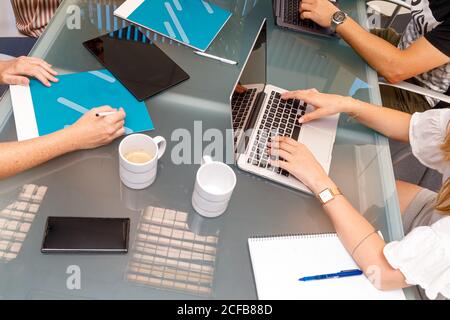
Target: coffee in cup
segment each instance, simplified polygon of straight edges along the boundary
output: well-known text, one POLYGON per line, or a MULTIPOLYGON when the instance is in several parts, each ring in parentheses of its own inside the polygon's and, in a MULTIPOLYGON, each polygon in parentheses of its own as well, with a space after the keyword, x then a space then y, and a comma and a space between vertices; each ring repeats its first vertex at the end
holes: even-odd
POLYGON ((155 156, 149 153, 144 150, 135 150, 137 151, 132 151, 126 154, 125 153, 125 158, 129 161, 133 163, 141 164, 144 163, 151 161, 153 158, 155 156))

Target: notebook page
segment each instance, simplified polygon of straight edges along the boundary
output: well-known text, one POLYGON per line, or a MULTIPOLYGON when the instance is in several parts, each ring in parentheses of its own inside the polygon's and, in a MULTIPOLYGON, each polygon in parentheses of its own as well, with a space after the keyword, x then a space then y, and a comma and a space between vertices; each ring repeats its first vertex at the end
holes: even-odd
POLYGON ((375 288, 364 275, 342 278, 302 282, 297 280, 301 277, 329 273, 333 273, 345 270, 358 268, 354 261, 344 248, 337 236, 333 235, 299 236, 260 239, 256 238, 249 238, 249 246, 257 289, 259 299, 364 299, 406 299, 402 290, 388 291, 380 291, 375 288))

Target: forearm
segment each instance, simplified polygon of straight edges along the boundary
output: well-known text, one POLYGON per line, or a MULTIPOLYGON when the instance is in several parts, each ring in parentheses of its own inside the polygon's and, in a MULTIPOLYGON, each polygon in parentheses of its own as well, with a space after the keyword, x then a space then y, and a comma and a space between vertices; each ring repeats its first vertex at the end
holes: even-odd
POLYGON ((4 72, 6 65, 7 67, 7 62, 5 61, 0 61, 0 85, 2 85, 6 84, 4 77, 4 72))
POLYGON ((344 108, 344 112, 346 112, 352 117, 356 119, 363 124, 384 135, 395 140, 406 142, 409 142, 409 128, 411 119, 411 115, 406 113, 388 108, 376 106, 368 103, 351 98, 347 98, 347 102, 344 108))
POLYGON ((75 138, 71 138, 71 131, 66 129, 45 136, 29 140, 18 142, 8 142, 0 144, 0 179, 6 178, 39 165, 54 158, 73 151, 77 149, 75 138))
MULTIPOLYGON (((348 201, 344 196, 336 196, 333 200, 324 205, 324 210, 330 218, 341 241, 346 249, 353 257, 355 261, 377 288, 382 289, 390 289, 406 287, 407 285, 401 272, 392 268, 389 264, 384 256, 383 251, 385 244, 384 240, 379 236, 375 229, 348 201)), ((321 189, 325 184, 331 187, 335 184, 328 178, 324 178, 321 189)))
POLYGON ((382 76, 391 82, 398 82, 405 79, 403 73, 405 59, 401 59, 402 51, 385 40, 369 32, 363 28, 357 23, 349 17, 343 24, 338 26, 336 30, 340 35, 365 61, 382 76))

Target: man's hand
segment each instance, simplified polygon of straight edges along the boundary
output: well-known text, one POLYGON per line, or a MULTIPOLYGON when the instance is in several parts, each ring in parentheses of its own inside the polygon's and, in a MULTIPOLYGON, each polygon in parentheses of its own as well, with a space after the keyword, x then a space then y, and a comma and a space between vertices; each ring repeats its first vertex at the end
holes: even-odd
POLYGON ((323 27, 328 28, 330 27, 333 14, 339 10, 333 3, 328 0, 302 0, 300 3, 299 11, 302 19, 309 19, 313 21, 323 27))
POLYGON ((28 77, 33 77, 37 79, 47 87, 51 86, 50 82, 58 82, 58 79, 56 78, 57 72, 53 70, 51 65, 41 59, 33 57, 21 57, 6 61, 0 61, 0 84, 17 85, 28 85, 29 81, 28 77))
POLYGON ((241 94, 247 91, 247 88, 240 84, 237 84, 236 89, 235 87, 235 92, 239 94, 241 94))

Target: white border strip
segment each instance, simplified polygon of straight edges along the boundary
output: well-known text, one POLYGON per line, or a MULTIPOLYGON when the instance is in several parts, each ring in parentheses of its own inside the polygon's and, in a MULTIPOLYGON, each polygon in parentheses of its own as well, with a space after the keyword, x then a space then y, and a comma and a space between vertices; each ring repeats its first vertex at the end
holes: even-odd
POLYGON ((14 85, 10 86, 11 98, 13 109, 18 141, 21 141, 35 138, 39 136, 33 104, 32 100, 31 91, 29 86, 24 86, 14 85))
POLYGON ((114 11, 114 15, 124 19, 127 19, 129 15, 135 11, 145 0, 129 0, 124 3, 117 9, 114 11))

